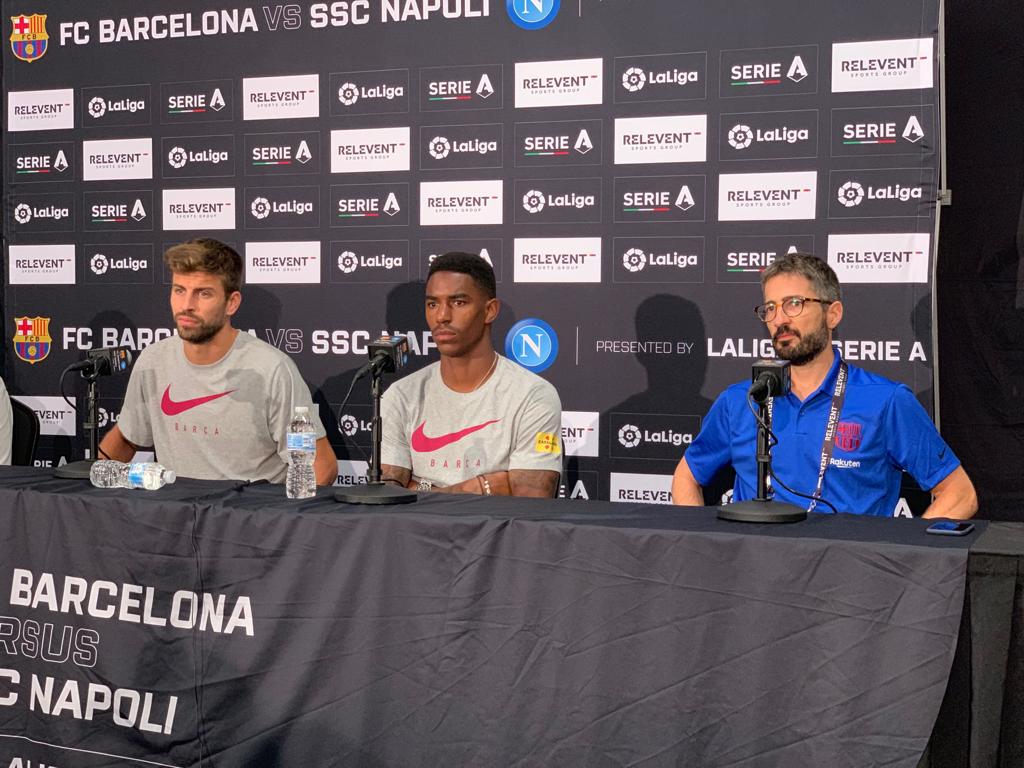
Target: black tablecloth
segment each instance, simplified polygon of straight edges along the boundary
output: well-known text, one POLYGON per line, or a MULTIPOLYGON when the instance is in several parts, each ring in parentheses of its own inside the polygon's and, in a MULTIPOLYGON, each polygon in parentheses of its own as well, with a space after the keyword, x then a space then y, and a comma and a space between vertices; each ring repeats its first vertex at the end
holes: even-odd
MULTIPOLYGON (((2 611, 21 626, 0 620, 0 662, 20 678, 0 677, 0 696, 18 694, 18 700, 0 708, 0 736, 11 737, 8 752, 59 765, 157 764, 179 766, 424 766, 916 766, 924 752, 948 683, 964 602, 969 539, 926 536, 923 521, 814 515, 805 523, 773 527, 720 522, 711 510, 564 501, 428 496, 413 506, 385 509, 333 504, 327 490, 311 501, 287 501, 280 486, 183 481, 156 492, 94 489, 27 470, 0 470, 0 550, 2 611), (53 639, 48 662, 24 640, 33 621, 53 639), (101 701, 108 688, 116 705, 85 716, 87 694, 101 701), (66 660, 60 658, 62 631, 72 637, 66 660)), ((972 707, 947 695, 948 736, 977 726, 950 702, 972 707)), ((997 689, 998 680, 979 681, 968 654, 965 676, 974 684, 997 689)), ((969 598, 985 600, 993 586, 979 581, 969 598)), ((974 633, 974 609, 962 619, 974 633)), ((938 734, 927 759, 937 760, 938 734)))

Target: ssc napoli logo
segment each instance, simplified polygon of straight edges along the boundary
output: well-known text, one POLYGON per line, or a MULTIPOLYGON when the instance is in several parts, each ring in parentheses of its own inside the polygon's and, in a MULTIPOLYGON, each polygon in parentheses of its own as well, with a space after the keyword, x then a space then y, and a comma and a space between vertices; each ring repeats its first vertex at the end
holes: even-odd
POLYGON ((523 29, 532 30, 544 28, 553 21, 559 10, 561 0, 506 0, 506 10, 509 17, 516 25, 523 29))
POLYGON ((508 358, 530 371, 539 373, 547 369, 556 359, 558 352, 558 338, 554 330, 548 323, 536 318, 527 318, 516 323, 507 334, 505 342, 505 353, 508 358))

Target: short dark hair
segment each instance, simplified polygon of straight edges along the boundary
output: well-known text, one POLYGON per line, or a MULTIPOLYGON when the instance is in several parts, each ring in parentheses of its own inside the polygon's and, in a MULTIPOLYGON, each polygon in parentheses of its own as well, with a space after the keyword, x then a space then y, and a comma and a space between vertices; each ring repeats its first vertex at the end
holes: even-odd
POLYGON ((198 238, 193 240, 173 246, 164 253, 164 262, 172 273, 185 274, 197 272, 206 272, 220 277, 227 296, 241 290, 243 263, 241 257, 233 248, 217 240, 210 238, 198 238))
POLYGON ((805 253, 790 253, 781 257, 768 266, 761 274, 761 284, 763 288, 767 281, 779 275, 786 274, 797 274, 810 281, 814 290, 821 299, 833 302, 841 301, 841 288, 837 275, 827 262, 816 256, 805 253))
POLYGON ((468 275, 484 291, 488 298, 496 298, 496 281, 493 268, 487 261, 477 254, 462 252, 448 252, 436 258, 431 264, 427 276, 428 280, 437 272, 454 272, 468 275))

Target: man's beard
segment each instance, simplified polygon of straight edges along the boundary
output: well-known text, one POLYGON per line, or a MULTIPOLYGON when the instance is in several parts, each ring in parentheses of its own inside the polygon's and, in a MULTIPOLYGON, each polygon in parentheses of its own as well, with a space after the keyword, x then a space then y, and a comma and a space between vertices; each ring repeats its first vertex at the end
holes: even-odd
POLYGON ((795 328, 785 325, 777 329, 772 341, 776 353, 780 359, 789 361, 793 366, 801 366, 807 364, 819 354, 826 349, 829 343, 829 331, 826 323, 822 322, 818 329, 801 336, 795 328), (789 343, 785 346, 780 346, 775 340, 781 333, 789 333, 797 335, 797 340, 789 343))
POLYGON ((185 328, 178 324, 178 336, 184 340, 194 344, 203 344, 208 342, 224 327, 225 321, 224 316, 220 317, 218 321, 207 323, 201 320, 196 316, 183 313, 182 314, 196 321, 197 325, 185 328))

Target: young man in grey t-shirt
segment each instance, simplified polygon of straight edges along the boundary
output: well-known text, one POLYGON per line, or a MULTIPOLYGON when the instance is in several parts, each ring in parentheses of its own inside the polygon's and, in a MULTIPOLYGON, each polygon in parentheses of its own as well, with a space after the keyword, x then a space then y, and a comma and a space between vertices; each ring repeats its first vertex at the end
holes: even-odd
POLYGON ((284 481, 287 470, 286 436, 295 406, 307 406, 317 432, 315 471, 318 485, 331 485, 337 474, 337 463, 307 386, 289 357, 270 345, 232 327, 231 319, 241 304, 242 261, 238 253, 219 241, 203 238, 172 247, 163 256, 172 274, 171 306, 178 334, 146 347, 133 367, 119 421, 104 437, 99 450, 112 459, 129 461, 139 447, 154 447, 157 460, 186 478, 284 481))
POLYGON ((441 357, 440 361, 393 383, 382 397, 382 475, 385 480, 416 489, 458 493, 553 497, 558 488, 562 464, 560 436, 561 407, 557 392, 550 383, 499 355, 492 344, 491 327, 499 311, 493 270, 485 260, 474 254, 446 253, 432 262, 426 287, 426 319, 441 357))

